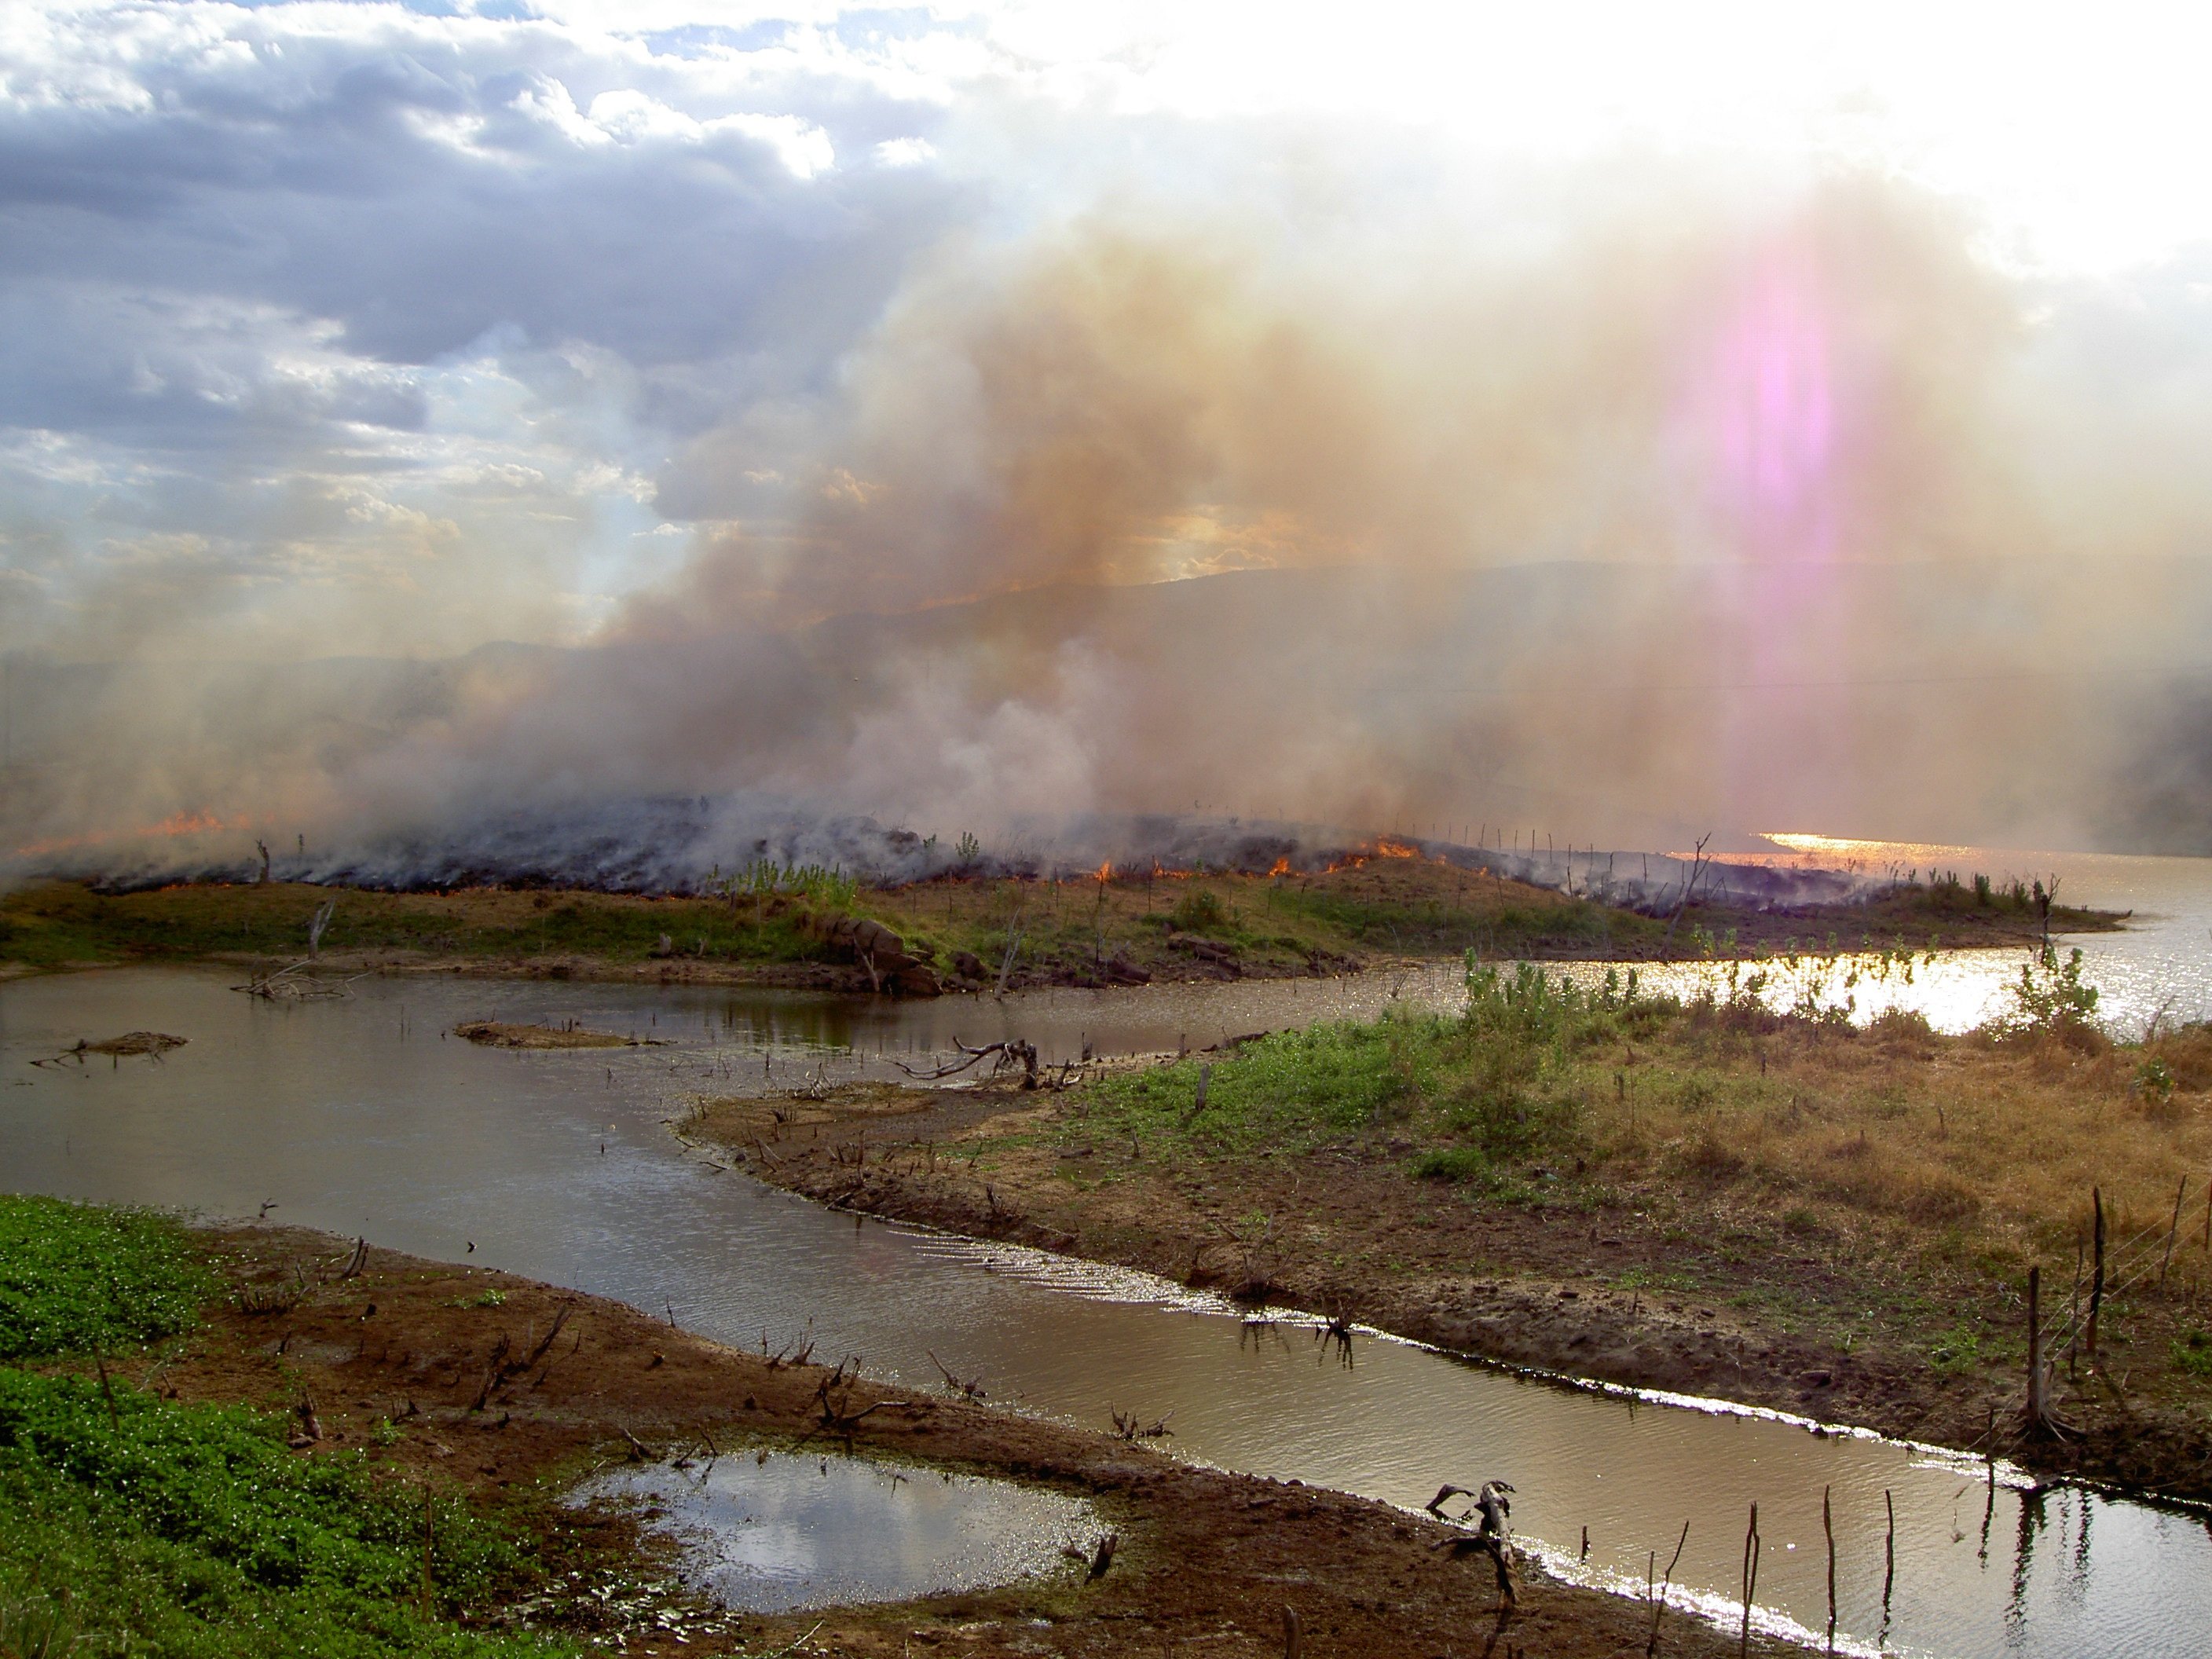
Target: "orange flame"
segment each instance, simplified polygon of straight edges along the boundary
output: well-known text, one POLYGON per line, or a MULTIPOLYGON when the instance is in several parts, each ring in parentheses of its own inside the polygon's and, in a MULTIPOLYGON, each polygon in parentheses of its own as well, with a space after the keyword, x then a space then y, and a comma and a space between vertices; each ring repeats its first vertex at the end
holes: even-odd
POLYGON ((1286 856, 1279 858, 1268 872, 1269 877, 1282 877, 1291 873, 1291 866, 1286 856))

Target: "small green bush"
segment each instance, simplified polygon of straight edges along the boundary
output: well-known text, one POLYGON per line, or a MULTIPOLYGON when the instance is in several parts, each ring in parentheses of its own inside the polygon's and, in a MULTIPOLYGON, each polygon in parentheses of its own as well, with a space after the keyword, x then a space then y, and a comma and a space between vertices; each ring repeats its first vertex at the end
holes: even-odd
POLYGON ((2076 946, 2062 961, 2055 946, 2045 942, 2030 963, 2024 964, 2012 988, 2014 1006, 1996 1023, 1999 1032, 2016 1035, 2048 1034, 2062 1036, 2094 1030, 2100 989, 2081 979, 2083 951, 2076 946))
POLYGON ((1490 1161, 1480 1150, 1467 1146, 1427 1150, 1413 1160, 1413 1172, 1417 1177, 1462 1182, 1486 1176, 1490 1171, 1490 1161))
POLYGON ((2176 1369, 2189 1376, 2203 1378, 2212 1378, 2212 1337, 2201 1328, 2193 1328, 2170 1344, 2170 1358, 2176 1369))
POLYGON ((0 1360, 111 1349, 169 1336, 193 1327, 213 1283, 172 1220, 142 1212, 93 1207, 43 1196, 0 1196, 0 1360))
POLYGON ((1220 930, 1229 921, 1227 910, 1219 897, 1210 890, 1185 892, 1169 913, 1170 921, 1175 927, 1188 933, 1209 933, 1220 930))

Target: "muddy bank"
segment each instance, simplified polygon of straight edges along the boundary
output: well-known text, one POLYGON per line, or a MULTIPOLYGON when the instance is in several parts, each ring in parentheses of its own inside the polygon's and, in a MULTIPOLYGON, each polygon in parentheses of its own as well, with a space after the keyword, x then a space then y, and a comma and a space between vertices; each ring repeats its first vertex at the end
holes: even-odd
MULTIPOLYGON (((825 1354, 781 1361, 703 1341, 629 1307, 496 1273, 447 1266, 298 1231, 243 1225, 200 1234, 233 1293, 145 1382, 179 1399, 313 1407, 314 1437, 297 1436, 301 1457, 352 1449, 407 1480, 531 1507, 555 1554, 600 1590, 538 1601, 538 1626, 636 1654, 781 1651, 804 1636, 806 1653, 884 1656, 914 1653, 1156 1655, 1197 1644, 1223 1655, 1279 1655, 1284 1606, 1297 1609, 1308 1654, 1496 1652, 1583 1656, 1644 1650, 1650 1617, 1641 1605, 1553 1583, 1525 1563, 1519 1609, 1501 1621, 1489 1563, 1438 1550, 1452 1530, 1376 1504, 1297 1486, 1188 1468, 1146 1447, 1025 1419, 946 1393, 890 1395, 863 1381, 831 1394, 845 1420, 824 1432, 825 1354), (866 1608, 768 1618, 726 1614, 656 1589, 665 1564, 640 1553, 634 1522, 618 1515, 562 1510, 551 1498, 578 1475, 645 1449, 663 1457, 802 1443, 822 1455, 879 1455, 1036 1483, 1087 1498, 1120 1535, 1112 1566, 1095 1583, 1078 1566, 1000 1589, 866 1608)), ((1670 1612, 1662 1651, 1717 1656, 1736 1644, 1670 1612)))
POLYGON ((841 1207, 1130 1267, 1250 1299, 1337 1316, 1502 1364, 1771 1407, 1899 1437, 2007 1455, 2037 1471, 2177 1497, 2212 1499, 2212 1416, 2199 1400, 2142 1397, 2135 1377, 2171 1344, 2185 1346, 2204 1314, 2194 1289, 2134 1295, 2099 1368, 2083 1364, 2063 1395, 2066 1438, 2027 1437, 2020 1422, 2025 1382, 2009 1354, 1930 1361, 1927 1336, 1990 1311, 1992 1284, 1970 1270, 1919 1282, 1900 1300, 1892 1263, 1788 1237, 1719 1191, 1688 1186, 1663 1206, 1644 1194, 1561 1205, 1470 1201, 1444 1182, 1408 1177, 1409 1143, 1382 1142, 1194 1164, 1103 1134, 1085 1121, 1082 1093, 1024 1093, 1010 1087, 924 1090, 859 1085, 818 1101, 706 1101, 681 1132, 731 1150, 759 1178, 841 1207))

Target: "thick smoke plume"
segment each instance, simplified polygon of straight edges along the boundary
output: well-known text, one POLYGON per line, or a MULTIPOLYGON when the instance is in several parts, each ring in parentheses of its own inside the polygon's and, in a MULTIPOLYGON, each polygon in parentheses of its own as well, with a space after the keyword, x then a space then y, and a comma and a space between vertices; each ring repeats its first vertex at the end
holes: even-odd
POLYGON ((927 875, 969 834, 1006 866, 1213 857, 1243 834, 1300 857, 1392 828, 1436 842, 1672 846, 1771 828, 1937 840, 2199 848, 2212 781, 2195 670, 2212 628, 2211 477, 2186 464, 2207 410, 2184 398, 2139 398, 2114 339, 2124 307, 2003 274, 1948 209, 1893 182, 1843 179, 1782 202, 1674 180, 1565 184, 1540 220, 1487 228, 1352 211, 1310 237, 1273 222, 1122 209, 994 245, 963 238, 917 261, 829 397, 735 420, 696 439, 657 481, 662 513, 700 527, 688 560, 579 647, 499 647, 427 661, 349 659, 345 618, 321 619, 332 660, 214 666, 222 635, 139 619, 131 649, 71 665, 21 653, 8 664, 7 869, 126 874, 236 867, 262 840, 301 874, 392 883, 572 876, 624 886, 686 885, 755 855, 927 875))

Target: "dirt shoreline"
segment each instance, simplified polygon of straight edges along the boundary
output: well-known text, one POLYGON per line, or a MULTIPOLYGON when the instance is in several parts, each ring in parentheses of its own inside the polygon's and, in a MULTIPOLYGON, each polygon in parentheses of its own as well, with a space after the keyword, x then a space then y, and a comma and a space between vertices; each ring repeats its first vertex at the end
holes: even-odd
MULTIPOLYGON (((1644 1650, 1651 1619, 1645 1605, 1559 1583, 1524 1559, 1519 1607, 1502 1620, 1489 1562, 1438 1550, 1454 1530, 1380 1504, 1289 1483, 1188 1466, 1148 1449, 945 1395, 852 1384, 847 1412, 886 1402, 838 1434, 822 1431, 823 1364, 783 1363, 708 1341, 623 1304, 498 1273, 434 1262, 295 1229, 240 1224, 196 1231, 233 1291, 143 1381, 173 1397, 288 1408, 311 1399, 322 1437, 300 1455, 356 1449, 393 1474, 450 1492, 531 1505, 561 1559, 655 1577, 662 1569, 624 1516, 558 1507, 554 1495, 589 1468, 629 1457, 636 1443, 661 1455, 805 1443, 825 1455, 872 1454, 1038 1483, 1087 1497, 1120 1534, 1112 1569, 1094 1583, 1077 1567, 988 1591, 764 1619, 633 1595, 627 1623, 611 1601, 579 1591, 568 1607, 538 1610, 543 1627, 641 1654, 732 1653, 771 1650, 887 1658, 914 1654, 1152 1656, 1195 1644, 1235 1656, 1281 1654, 1283 1607, 1297 1609, 1309 1654, 1490 1652, 1593 1658, 1644 1650), (558 1318, 562 1334, 539 1362, 499 1378, 498 1355, 543 1336, 558 1318)), ((1661 1651, 1714 1659, 1737 1648, 1733 1639, 1670 1612, 1661 1651)), ((1758 1638, 1755 1652, 1796 1651, 1758 1638)))
MULTIPOLYGON (((1769 1307, 1736 1306, 1711 1288, 1685 1293, 1620 1283, 1682 1259, 1681 1238, 1655 1218, 1620 1207, 1568 1213, 1460 1203, 1387 1162, 1331 1150, 1197 1172, 1133 1157, 1085 1130, 1077 1094, 1025 1094, 1004 1087, 927 1091, 859 1085, 815 1102, 705 1101, 681 1133, 727 1149, 755 1176, 833 1206, 1145 1270, 1182 1283, 1356 1322, 1489 1362, 1629 1387, 1719 1399, 1981 1454, 1990 1448, 2039 1474, 2088 1480, 2147 1496, 2212 1501, 2212 1425, 2203 1413, 2131 1398, 2122 1376, 2069 1395, 2065 1440, 2025 1437, 2019 1422, 2024 1385, 2005 1368, 1942 1375, 1917 1355, 1875 1344, 1852 1347, 1796 1331, 1769 1307), (1269 1217, 1262 1241, 1243 1220, 1269 1217)), ((1831 1265, 1808 1256, 1785 1265, 1810 1299, 1847 1300, 1853 1285, 1831 1265)), ((1707 1218, 1716 1238, 1729 1226, 1723 1203, 1707 1218)))

